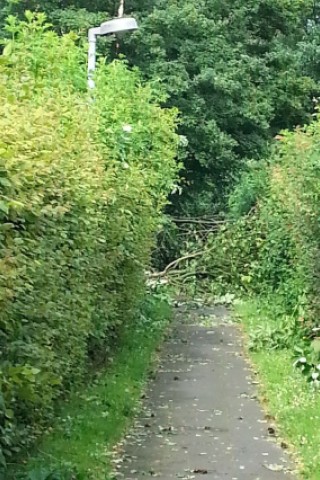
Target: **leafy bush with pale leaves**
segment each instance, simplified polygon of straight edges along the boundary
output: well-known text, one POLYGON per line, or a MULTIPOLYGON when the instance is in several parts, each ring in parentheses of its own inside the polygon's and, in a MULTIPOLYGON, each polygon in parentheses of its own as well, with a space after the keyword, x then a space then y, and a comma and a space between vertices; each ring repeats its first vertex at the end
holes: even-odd
POLYGON ((7 43, 0 61, 0 317, 0 461, 4 467, 7 458, 37 436, 53 414, 54 402, 82 380, 91 361, 103 358, 111 345, 118 328, 125 322, 133 321, 135 312, 144 291, 144 272, 148 265, 161 219, 161 210, 174 183, 177 167, 175 160, 178 138, 175 133, 176 112, 160 109, 151 87, 141 85, 138 72, 128 70, 123 63, 116 62, 108 66, 100 65, 96 80, 97 86, 91 99, 86 90, 86 52, 77 46, 75 37, 71 34, 59 37, 45 25, 45 17, 28 13, 25 23, 9 18, 7 29, 12 35, 12 40, 7 43))

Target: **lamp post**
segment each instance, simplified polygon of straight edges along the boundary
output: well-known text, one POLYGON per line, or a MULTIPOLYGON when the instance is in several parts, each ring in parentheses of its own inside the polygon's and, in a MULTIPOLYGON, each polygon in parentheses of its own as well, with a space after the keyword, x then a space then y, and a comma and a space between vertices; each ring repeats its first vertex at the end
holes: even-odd
POLYGON ((100 36, 116 34, 123 32, 136 30, 138 27, 137 21, 131 17, 120 17, 104 22, 98 27, 90 28, 88 34, 89 47, 88 54, 88 86, 91 90, 95 87, 95 83, 93 79, 93 75, 96 68, 96 46, 97 38, 100 36))

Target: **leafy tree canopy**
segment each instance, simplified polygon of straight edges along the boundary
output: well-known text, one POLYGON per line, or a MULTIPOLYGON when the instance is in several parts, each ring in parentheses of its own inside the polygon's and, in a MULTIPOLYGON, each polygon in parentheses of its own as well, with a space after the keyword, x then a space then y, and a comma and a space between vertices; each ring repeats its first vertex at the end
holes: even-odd
MULTIPOLYGON (((260 159, 266 156, 271 140, 279 131, 309 122, 314 105, 312 99, 318 95, 318 87, 314 81, 319 78, 320 70, 319 30, 317 24, 319 5, 313 0, 174 0, 126 0, 126 13, 133 13, 139 18, 140 28, 138 32, 121 40, 120 52, 125 54, 131 64, 139 67, 147 79, 158 83, 167 93, 167 105, 179 107, 180 113, 180 133, 188 138, 188 148, 184 173, 184 194, 175 201, 189 212, 212 211, 248 159, 260 159)), ((117 13, 118 0, 49 0, 40 2, 35 0, 7 0, 1 11, 2 17, 10 13, 21 15, 24 9, 44 9, 59 32, 63 33, 71 29, 79 33, 86 33, 87 28, 117 13)), ((115 49, 104 48, 104 52, 109 51, 109 57, 115 54, 115 49)))
POLYGON ((308 122, 312 106, 312 97, 317 93, 313 81, 301 65, 302 57, 297 46, 306 36, 307 19, 312 15, 311 1, 288 2, 284 1, 203 1, 168 0, 157 2, 155 9, 145 18, 138 34, 129 41, 128 57, 144 71, 147 77, 157 79, 165 85, 169 95, 168 105, 176 105, 180 109, 182 122, 180 131, 190 140, 186 166, 189 185, 187 189, 194 207, 194 194, 207 192, 205 206, 211 208, 210 201, 216 199, 248 158, 258 159, 265 156, 271 139, 281 129, 308 122))

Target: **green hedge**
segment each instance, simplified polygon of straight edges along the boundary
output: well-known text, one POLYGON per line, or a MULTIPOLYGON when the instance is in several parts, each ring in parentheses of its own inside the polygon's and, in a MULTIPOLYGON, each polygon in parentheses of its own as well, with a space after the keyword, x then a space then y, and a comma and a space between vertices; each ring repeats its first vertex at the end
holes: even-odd
POLYGON ((10 17, 7 28, 14 38, 6 46, 0 63, 0 303, 0 462, 5 467, 5 460, 35 438, 52 417, 56 400, 82 381, 91 361, 105 355, 119 326, 132 320, 144 290, 144 272, 148 265, 161 219, 161 210, 173 185, 177 168, 175 160, 178 138, 175 133, 176 112, 159 109, 156 95, 149 86, 142 86, 137 72, 129 71, 123 63, 116 62, 108 66, 101 64, 97 74, 97 87, 91 99, 86 90, 86 50, 77 45, 77 40, 72 34, 58 38, 45 24, 43 16, 28 13, 26 22, 18 22, 10 17))

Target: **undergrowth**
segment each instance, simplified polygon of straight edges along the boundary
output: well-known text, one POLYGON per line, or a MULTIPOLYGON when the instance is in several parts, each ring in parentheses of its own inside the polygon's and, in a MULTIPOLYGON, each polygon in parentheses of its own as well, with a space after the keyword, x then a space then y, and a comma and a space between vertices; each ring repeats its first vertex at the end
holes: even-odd
POLYGON ((314 358, 318 350, 318 340, 320 303, 319 299, 320 281, 319 207, 320 203, 319 174, 320 170, 320 120, 318 119, 312 124, 292 132, 283 132, 274 148, 271 158, 258 167, 254 164, 250 166, 229 200, 229 222, 216 234, 212 234, 209 238, 202 256, 198 262, 197 268, 205 270, 208 275, 207 282, 210 288, 219 292, 228 291, 244 298, 257 298, 259 303, 257 323, 250 335, 250 344, 255 350, 291 348, 293 357, 299 355, 302 361, 295 364, 305 373, 310 373, 317 364, 314 358))
MULTIPOLYGON (((320 417, 320 396, 318 390, 307 384, 304 378, 294 366, 293 349, 294 341, 291 334, 287 335, 276 325, 279 319, 275 314, 274 303, 264 303, 259 300, 248 299, 235 305, 235 313, 241 320, 245 334, 250 338, 249 345, 249 356, 258 374, 259 382, 260 397, 269 416, 275 420, 276 430, 276 436, 280 438, 283 448, 289 449, 294 455, 302 479, 307 480, 320 480, 320 455, 319 451, 320 439, 319 423, 320 417), (271 340, 275 335, 278 340, 273 344, 268 342, 268 337, 265 333, 263 345, 259 342, 260 336, 263 325, 267 332, 272 330, 271 340)), ((297 334, 294 327, 290 333, 297 334)))
POLYGON ((68 402, 62 405, 54 426, 49 429, 28 460, 11 466, 5 478, 12 480, 106 480, 112 479, 112 448, 123 436, 137 410, 145 382, 151 372, 155 353, 160 344, 171 317, 171 309, 165 297, 159 294, 147 298, 142 308, 142 312, 135 323, 124 328, 108 367, 99 371, 91 385, 74 393, 68 402))

